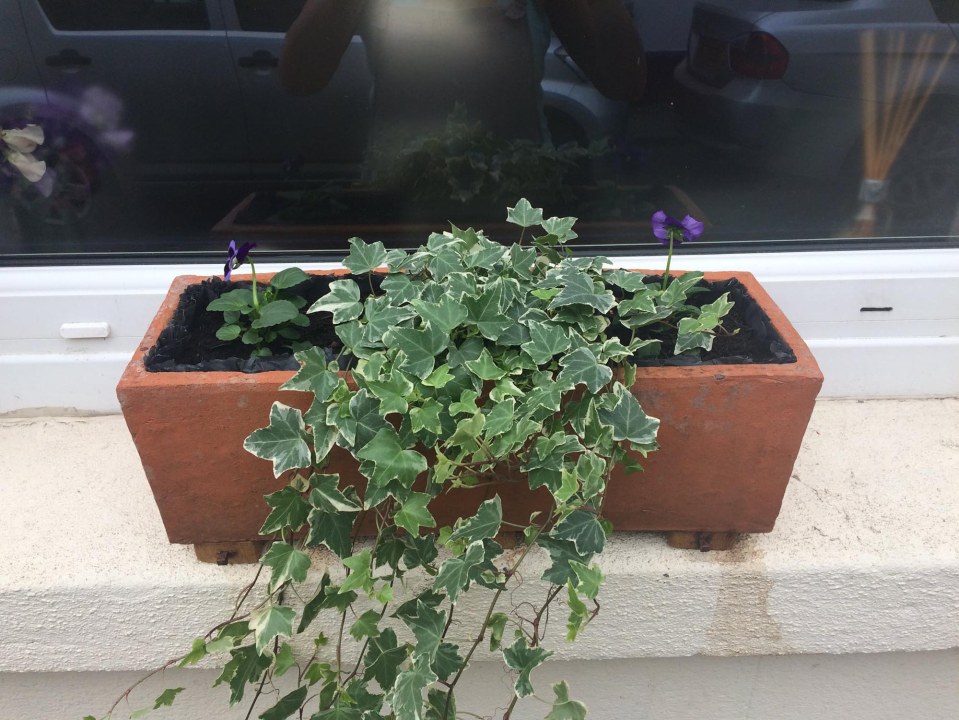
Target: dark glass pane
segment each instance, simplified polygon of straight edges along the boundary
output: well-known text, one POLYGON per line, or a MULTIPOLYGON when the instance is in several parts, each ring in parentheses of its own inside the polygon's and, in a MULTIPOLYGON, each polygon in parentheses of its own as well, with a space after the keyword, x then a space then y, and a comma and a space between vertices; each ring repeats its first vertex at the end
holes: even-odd
POLYGON ((209 27, 205 2, 201 0, 39 0, 50 22, 56 29, 66 31, 176 30, 201 30, 209 27))
POLYGON ((303 8, 304 0, 236 0, 235 7, 241 29, 245 31, 260 32, 285 33, 303 8))
POLYGON ((659 209, 681 219, 687 213, 706 222, 706 233, 682 252, 879 247, 955 246, 959 233, 959 67, 955 2, 943 0, 770 0, 760 5, 734 0, 598 3, 522 0, 310 0, 208 0, 224 24, 209 29, 206 3, 195 0, 20 0, 20 13, 0 8, 0 128, 39 126, 46 137, 30 156, 47 164, 41 181, 30 180, 30 161, 7 142, 0 168, 0 259, 3 263, 218 258, 230 239, 257 241, 259 253, 341 255, 351 235, 396 246, 414 246, 449 223, 485 228, 497 241, 515 241, 504 210, 524 195, 551 215, 579 217, 577 249, 630 254, 664 251, 651 233, 650 216, 659 209))

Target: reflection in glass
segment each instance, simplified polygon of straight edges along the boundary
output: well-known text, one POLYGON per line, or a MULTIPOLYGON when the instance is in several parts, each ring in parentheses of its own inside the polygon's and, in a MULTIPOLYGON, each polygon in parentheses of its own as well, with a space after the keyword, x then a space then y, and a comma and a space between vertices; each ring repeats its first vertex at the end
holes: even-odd
POLYGON ((42 185, 7 175, 0 189, 0 256, 128 251, 150 258, 158 251, 218 253, 229 240, 258 242, 258 249, 342 253, 353 234, 396 246, 416 244, 449 221, 496 230, 507 204, 524 195, 553 214, 579 216, 577 243, 613 252, 659 252, 648 221, 654 210, 704 219, 709 231, 692 252, 716 246, 747 248, 760 241, 808 247, 899 237, 910 243, 954 242, 959 222, 959 55, 954 49, 959 18, 955 3, 906 0, 770 3, 762 14, 735 0, 648 2, 625 0, 150 0, 144 2, 21 0, 19 14, 0 10, 0 127, 39 125, 48 139, 35 153, 48 167, 42 185))

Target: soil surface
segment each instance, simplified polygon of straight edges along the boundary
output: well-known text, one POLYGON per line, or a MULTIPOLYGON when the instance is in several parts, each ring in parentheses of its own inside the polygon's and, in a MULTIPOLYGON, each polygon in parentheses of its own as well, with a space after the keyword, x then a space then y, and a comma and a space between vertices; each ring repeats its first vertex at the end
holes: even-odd
MULTIPOLYGON (((227 371, 260 372, 272 370, 296 370, 299 366, 289 349, 280 345, 273 347, 274 356, 262 358, 249 358, 250 347, 237 340, 225 342, 216 338, 215 332, 223 324, 222 313, 206 311, 206 306, 223 293, 237 287, 249 287, 250 283, 228 283, 216 277, 185 289, 173 319, 144 360, 148 371, 227 371)), ((663 341, 660 354, 656 357, 634 358, 633 363, 642 366, 714 364, 795 363, 795 356, 772 326, 764 312, 736 279, 716 283, 700 282, 701 291, 689 294, 688 305, 699 306, 711 303, 726 291, 735 304, 715 337, 712 350, 698 354, 672 355, 676 336, 657 334, 663 341)), ((330 360, 338 355, 341 346, 328 313, 309 314, 310 326, 303 329, 303 339, 325 349, 330 360)), ((370 285, 367 276, 315 276, 295 289, 307 300, 307 307, 328 292, 330 282, 339 279, 352 279, 359 285, 363 296, 369 293, 370 285)), ((614 321, 607 330, 608 335, 628 341, 631 332, 614 321)), ((661 278, 649 276, 647 282, 661 282, 661 278)))

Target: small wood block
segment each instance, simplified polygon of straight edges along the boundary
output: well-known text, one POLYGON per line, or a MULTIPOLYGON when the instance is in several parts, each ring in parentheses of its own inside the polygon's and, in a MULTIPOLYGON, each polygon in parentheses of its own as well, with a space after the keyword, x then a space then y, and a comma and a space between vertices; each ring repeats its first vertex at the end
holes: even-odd
POLYGON ((691 549, 706 552, 712 550, 728 550, 732 548, 740 534, 734 532, 682 531, 672 531, 667 533, 667 542, 670 547, 681 549, 691 549))
POLYGON ((196 556, 200 562, 213 563, 220 565, 253 564, 258 562, 266 543, 259 541, 239 541, 235 542, 213 543, 199 543, 194 545, 196 556))

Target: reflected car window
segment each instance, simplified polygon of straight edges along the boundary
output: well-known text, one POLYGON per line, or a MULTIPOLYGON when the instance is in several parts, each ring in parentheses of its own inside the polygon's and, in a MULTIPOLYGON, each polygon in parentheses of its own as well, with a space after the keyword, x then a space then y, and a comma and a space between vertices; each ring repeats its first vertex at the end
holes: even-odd
POLYGON ((40 0, 43 9, 53 26, 58 30, 73 31, 103 30, 107 31, 128 30, 197 30, 209 28, 205 1, 198 0, 40 0))

